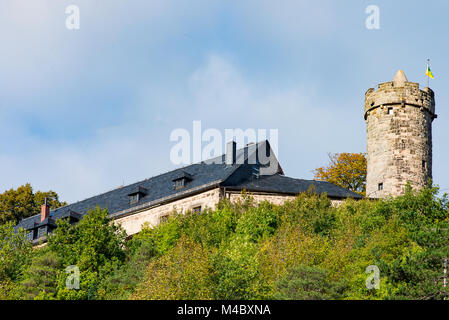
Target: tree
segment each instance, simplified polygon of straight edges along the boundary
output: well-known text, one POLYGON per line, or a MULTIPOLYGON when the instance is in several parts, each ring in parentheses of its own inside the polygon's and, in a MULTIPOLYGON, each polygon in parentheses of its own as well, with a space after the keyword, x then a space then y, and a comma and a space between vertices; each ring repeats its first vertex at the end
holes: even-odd
POLYGON ((13 224, 17 224, 21 219, 35 215, 40 213, 42 204, 44 204, 45 198, 47 198, 47 202, 52 209, 54 209, 68 204, 64 202, 60 202, 57 193, 53 191, 44 192, 38 191, 34 193, 31 185, 28 183, 15 189, 11 189, 6 191, 0 195, 0 224, 3 224, 9 221, 13 221, 13 224))
POLYGON ((23 230, 15 231, 11 222, 1 225, 0 226, 0 299, 11 299, 15 298, 14 291, 15 285, 19 279, 24 268, 28 265, 31 258, 32 246, 30 242, 26 240, 25 234, 23 230))
POLYGON ((125 259, 125 243, 126 233, 120 226, 115 225, 108 217, 108 210, 97 207, 86 214, 80 222, 75 225, 70 225, 67 220, 61 219, 57 221, 58 226, 48 239, 48 248, 57 254, 58 258, 61 259, 62 267, 75 266, 79 268, 80 274, 80 290, 74 290, 66 287, 67 273, 59 272, 57 282, 57 293, 56 297, 59 299, 94 299, 98 298, 98 286, 101 280, 112 273, 112 271, 121 266, 125 259))
POLYGON ((21 283, 22 294, 25 299, 35 299, 38 297, 41 299, 50 299, 55 298, 57 283, 57 275, 61 268, 61 262, 58 256, 47 248, 37 250, 33 258, 29 267, 25 269, 23 279, 21 283))
POLYGON ((364 153, 341 153, 331 154, 329 153, 330 164, 326 167, 321 167, 314 170, 315 175, 314 178, 321 181, 326 181, 365 196, 366 190, 367 161, 364 153))
POLYGON ((326 270, 315 267, 301 265, 291 270, 285 277, 283 277, 277 284, 278 291, 273 298, 280 300, 327 300, 340 298, 346 286, 344 281, 334 282, 336 281, 330 281, 327 277, 328 272, 326 270))
POLYGON ((166 254, 150 263, 147 268, 146 275, 144 280, 131 297, 134 300, 146 299, 157 300, 167 299, 174 300, 211 299, 213 286, 211 280, 211 264, 208 251, 199 244, 184 236, 182 236, 175 247, 169 250, 166 254))

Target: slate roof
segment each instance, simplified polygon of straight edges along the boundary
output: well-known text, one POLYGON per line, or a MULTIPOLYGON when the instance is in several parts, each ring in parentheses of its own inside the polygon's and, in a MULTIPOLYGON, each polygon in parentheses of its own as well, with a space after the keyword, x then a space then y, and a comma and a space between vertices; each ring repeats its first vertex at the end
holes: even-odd
POLYGON ((312 184, 318 194, 327 193, 328 196, 332 198, 348 198, 361 199, 363 196, 328 182, 322 181, 306 180, 287 177, 282 175, 276 174, 277 175, 265 176, 261 176, 257 178, 253 177, 241 183, 229 184, 225 184, 226 188, 240 190, 244 189, 248 191, 274 193, 291 194, 293 195, 308 191, 312 184))
MULTIPOLYGON (((113 190, 51 211, 49 216, 55 220, 69 216, 71 211, 82 215, 86 214, 89 209, 93 209, 97 206, 108 209, 110 215, 126 210, 129 210, 144 203, 152 202, 191 190, 197 190, 204 186, 217 185, 223 181, 228 177, 240 166, 239 164, 229 165, 225 165, 225 155, 224 155, 199 163, 180 168, 160 175, 122 187, 113 190), (131 205, 128 196, 143 188, 146 194, 141 197, 138 203, 131 205), (179 190, 175 190, 173 181, 186 176, 190 180, 186 183, 185 187, 179 190)), ((16 228, 23 228, 28 230, 33 228, 40 223, 40 214, 24 219, 19 222, 16 228)), ((237 150, 237 163, 245 162, 248 157, 248 148, 247 147, 237 150)))
MULTIPOLYGON (((234 166, 227 166, 224 164, 209 164, 200 163, 176 170, 148 179, 107 192, 51 211, 49 216, 56 220, 60 218, 66 217, 71 210, 81 214, 86 214, 89 209, 93 209, 97 206, 103 208, 107 208, 110 214, 128 209, 143 203, 152 201, 179 193, 193 188, 198 187, 215 182, 218 184, 233 172, 234 166), (179 170, 187 171, 194 179, 189 181, 183 189, 179 190, 175 190, 173 186, 173 180, 179 177, 179 170), (130 206, 129 195, 135 192, 140 187, 146 189, 146 194, 141 197, 139 203, 130 206)), ((34 224, 40 222, 40 214, 21 220, 17 226, 27 229, 33 228, 34 224)))
MULTIPOLYGON (((279 174, 283 174, 282 167, 278 167, 278 174, 271 176, 262 176, 255 180, 253 174, 258 164, 248 164, 248 158, 257 149, 253 146, 237 149, 236 164, 230 165, 225 164, 225 155, 220 156, 206 161, 181 168, 141 181, 109 191, 105 193, 57 209, 51 210, 50 217, 52 221, 67 217, 72 217, 78 220, 89 210, 96 207, 107 208, 111 217, 128 212, 131 213, 140 207, 160 202, 161 200, 168 201, 179 196, 186 196, 191 192, 200 192, 212 187, 225 186, 256 191, 287 193, 296 194, 303 191, 307 191, 310 184, 315 184, 318 193, 327 192, 330 197, 344 198, 349 197, 362 198, 358 195, 329 183, 288 178, 279 174), (173 181, 180 178, 187 178, 185 187, 176 191, 173 181), (140 198, 137 204, 130 204, 129 196, 139 192, 140 198)), ((31 229, 41 225, 39 214, 19 221, 17 228, 31 229)), ((268 141, 263 141, 256 146, 260 149, 269 145, 268 141)))

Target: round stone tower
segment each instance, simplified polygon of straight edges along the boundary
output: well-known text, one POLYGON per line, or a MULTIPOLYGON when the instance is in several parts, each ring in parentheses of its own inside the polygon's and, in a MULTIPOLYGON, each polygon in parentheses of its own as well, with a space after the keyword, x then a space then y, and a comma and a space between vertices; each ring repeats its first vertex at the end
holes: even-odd
POLYGON ((435 109, 434 92, 429 88, 420 89, 418 83, 409 82, 404 74, 400 69, 392 82, 380 83, 377 90, 371 88, 366 93, 364 115, 367 127, 367 176, 366 197, 371 198, 381 198, 391 196, 403 195, 405 186, 409 181, 414 189, 419 189, 425 186, 432 177, 432 122, 436 118, 435 109))

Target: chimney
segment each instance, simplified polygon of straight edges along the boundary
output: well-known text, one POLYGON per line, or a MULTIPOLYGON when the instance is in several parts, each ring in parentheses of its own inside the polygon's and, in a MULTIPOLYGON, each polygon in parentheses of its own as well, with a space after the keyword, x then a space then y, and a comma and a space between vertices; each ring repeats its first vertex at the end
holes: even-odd
POLYGON ((225 161, 227 165, 232 165, 236 163, 236 142, 234 141, 232 141, 227 143, 226 153, 226 157, 225 161))
POLYGON ((45 203, 42 205, 41 210, 41 222, 42 222, 47 218, 49 217, 50 213, 50 207, 51 206, 47 205, 47 198, 45 198, 45 203))

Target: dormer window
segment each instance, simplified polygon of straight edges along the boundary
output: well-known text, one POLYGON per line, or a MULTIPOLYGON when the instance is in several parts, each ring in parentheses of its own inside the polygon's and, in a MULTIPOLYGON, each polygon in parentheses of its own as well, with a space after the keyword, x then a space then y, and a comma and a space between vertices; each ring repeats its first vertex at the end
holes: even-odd
POLYGON ((176 190, 183 188, 185 185, 185 178, 182 178, 174 181, 174 186, 176 190))
POLYGON ((177 190, 184 188, 188 182, 193 180, 193 177, 188 173, 182 170, 180 171, 175 173, 175 174, 172 180, 174 183, 174 189, 177 190))
POLYGON ((131 206, 133 204, 135 204, 139 202, 139 194, 137 193, 138 194, 131 195, 130 198, 130 202, 131 206))
POLYGON ((43 237, 47 235, 47 227, 43 226, 45 227, 40 227, 38 230, 38 234, 37 238, 39 238, 43 237))
POLYGON ((136 187, 131 193, 128 194, 130 203, 130 205, 137 204, 147 193, 147 189, 144 188, 140 186, 136 187))

